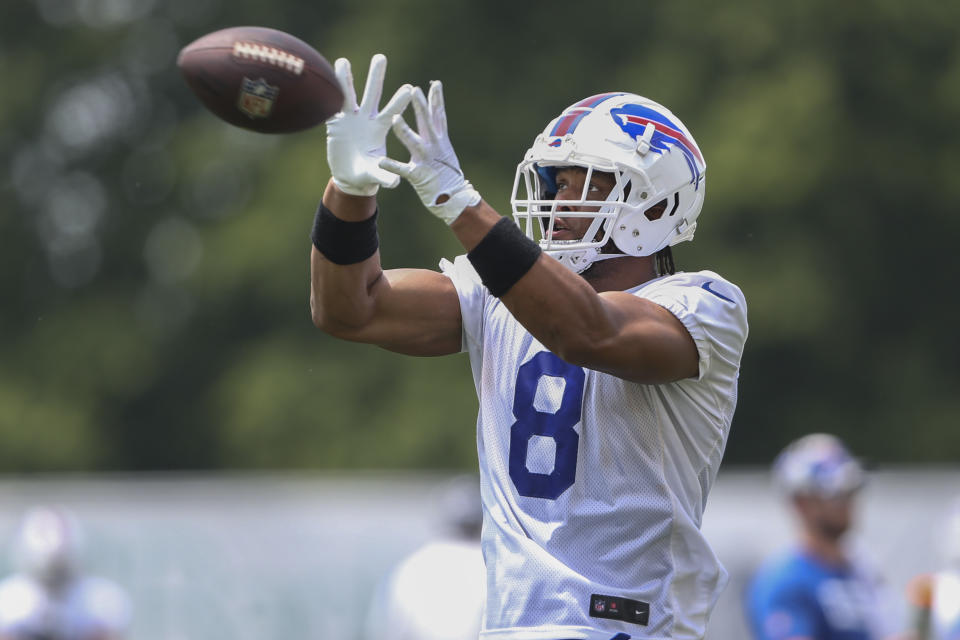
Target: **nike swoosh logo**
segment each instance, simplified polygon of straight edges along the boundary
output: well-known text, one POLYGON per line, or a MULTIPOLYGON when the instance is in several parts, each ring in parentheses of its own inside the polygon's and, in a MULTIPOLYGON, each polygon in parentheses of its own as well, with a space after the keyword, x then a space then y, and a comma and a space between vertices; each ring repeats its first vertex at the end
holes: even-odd
POLYGON ((710 287, 713 283, 712 279, 711 281, 708 281, 701 285, 701 288, 714 295, 726 301, 736 304, 735 301, 723 295, 710 287))

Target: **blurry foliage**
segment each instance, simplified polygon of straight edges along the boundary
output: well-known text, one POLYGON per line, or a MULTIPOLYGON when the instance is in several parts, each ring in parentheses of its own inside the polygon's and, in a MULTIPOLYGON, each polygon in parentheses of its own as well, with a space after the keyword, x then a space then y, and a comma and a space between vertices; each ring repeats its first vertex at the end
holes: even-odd
MULTIPOLYGON (((537 132, 565 106, 586 95, 619 88, 645 94, 670 106, 694 132, 709 162, 708 197, 696 242, 676 248, 682 269, 713 268, 743 286, 750 306, 751 327, 727 463, 765 463, 791 438, 812 430, 837 432, 867 459, 890 462, 954 462, 960 455, 960 402, 955 325, 960 155, 960 5, 932 1, 855 3, 740 0, 722 3, 624 1, 593 10, 583 5, 428 0, 306 3, 289 0, 28 0, 5 3, 0 28, 0 197, 5 204, 0 219, 0 471, 91 469, 473 467, 476 401, 465 355, 426 361, 332 340, 313 329, 309 317, 308 229, 327 178, 323 127, 285 138, 261 136, 229 127, 203 110, 179 78, 174 62, 178 49, 208 31, 245 23, 285 29, 312 43, 329 58, 350 57, 360 86, 371 54, 380 50, 390 57, 386 95, 403 83, 444 79, 452 135, 466 172, 490 202, 506 214, 515 165, 537 132)), ((423 211, 408 185, 381 197, 384 266, 433 267, 460 250, 451 234, 423 211)))

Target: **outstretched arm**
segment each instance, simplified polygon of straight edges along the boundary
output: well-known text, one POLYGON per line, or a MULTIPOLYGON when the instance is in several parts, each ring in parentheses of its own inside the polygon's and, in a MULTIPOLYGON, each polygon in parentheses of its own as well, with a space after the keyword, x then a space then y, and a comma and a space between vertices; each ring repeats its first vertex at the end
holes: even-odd
POLYGON ((459 351, 461 338, 459 301, 452 282, 442 274, 426 270, 382 270, 373 218, 377 206, 375 196, 380 186, 394 187, 400 178, 379 168, 378 161, 385 155, 385 137, 393 116, 403 110, 410 98, 410 86, 401 87, 383 110, 378 109, 387 59, 378 54, 372 60, 363 99, 358 106, 349 63, 344 59, 337 60, 335 66, 345 97, 344 108, 327 123, 327 155, 332 177, 325 191, 313 234, 314 246, 311 253, 311 315, 316 327, 341 339, 375 344, 396 351, 413 355, 442 355, 459 351))
MULTIPOLYGON (((514 317, 547 348, 571 364, 609 373, 628 380, 651 384, 668 382, 697 376, 699 357, 695 343, 684 325, 670 312, 654 302, 619 291, 597 293, 587 281, 547 255, 541 254, 530 268, 501 298, 514 317)), ((450 227, 468 251, 473 250, 502 217, 485 202, 477 206, 467 207, 450 227)))
MULTIPOLYGON (((502 257, 495 250, 484 253, 509 263, 509 252, 524 251, 523 270, 504 292, 496 292, 515 318, 546 347, 570 363, 609 373, 628 380, 644 383, 664 383, 697 376, 700 358, 695 343, 684 325, 671 313, 657 304, 623 292, 598 293, 582 278, 548 256, 544 255, 517 229, 512 229, 513 242, 500 246, 502 257)), ((419 89, 414 91, 413 102, 419 131, 413 132, 398 115, 394 120, 394 132, 411 153, 411 162, 401 163, 388 159, 381 160, 379 165, 409 180, 427 208, 450 225, 488 286, 483 267, 474 256, 474 249, 488 238, 501 216, 483 200, 464 178, 448 136, 440 82, 434 82, 427 99, 419 89)))
MULTIPOLYGON (((347 265, 335 264, 314 247, 311 254, 311 313, 314 324, 323 331, 342 339, 373 344, 408 355, 427 356, 444 355, 459 352, 461 345, 461 320, 458 296, 451 280, 440 273, 421 269, 400 269, 384 271, 381 266, 379 251, 361 262, 347 265)), ((365 220, 373 215, 376 205, 374 197, 357 197, 344 193, 330 181, 323 198, 323 204, 339 218, 349 221, 365 220)))

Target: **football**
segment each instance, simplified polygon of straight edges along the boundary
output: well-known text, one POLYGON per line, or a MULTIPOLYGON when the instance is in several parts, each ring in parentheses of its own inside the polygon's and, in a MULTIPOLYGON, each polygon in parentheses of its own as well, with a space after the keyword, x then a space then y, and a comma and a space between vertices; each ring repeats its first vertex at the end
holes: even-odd
POLYGON ((194 93, 209 110, 228 123, 260 133, 290 133, 307 129, 325 121, 342 108, 343 95, 332 67, 324 57, 307 43, 285 32, 265 27, 244 26, 224 29, 203 36, 183 48, 178 55, 177 64, 187 83, 194 93))

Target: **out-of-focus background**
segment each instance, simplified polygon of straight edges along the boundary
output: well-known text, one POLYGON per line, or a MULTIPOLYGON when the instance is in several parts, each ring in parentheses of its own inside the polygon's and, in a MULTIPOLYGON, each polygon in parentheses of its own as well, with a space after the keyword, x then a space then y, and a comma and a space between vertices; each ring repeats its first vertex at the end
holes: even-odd
MULTIPOLYGON (((443 508, 442 493, 457 476, 438 472, 400 473, 239 474, 158 476, 151 475, 7 479, 0 482, 0 539, 11 539, 17 519, 29 505, 53 503, 70 507, 85 527, 84 566, 125 586, 133 609, 132 638, 139 640, 258 640, 272 638, 373 640, 383 635, 364 636, 368 615, 386 615, 384 602, 374 603, 374 593, 389 571, 424 544, 449 537, 451 513, 443 508)), ((892 469, 871 473, 856 510, 857 523, 850 545, 884 575, 898 618, 908 625, 911 613, 903 593, 908 581, 919 572, 936 569, 942 560, 945 509, 960 486, 960 471, 892 469)), ((748 640, 742 592, 761 559, 790 544, 792 520, 787 508, 770 489, 767 472, 729 468, 719 475, 702 527, 731 577, 716 607, 708 631, 709 640, 748 640)), ((0 569, 10 566, 0 558, 0 569)))
MULTIPOLYGON (((789 516, 768 490, 764 468, 788 441, 811 430, 836 433, 878 473, 862 525, 868 547, 900 579, 935 562, 924 545, 947 498, 959 491, 960 350, 956 338, 960 179, 960 4, 933 0, 791 1, 548 3, 241 0, 19 0, 0 7, 0 488, 5 495, 0 531, 10 533, 22 508, 39 501, 69 505, 88 526, 93 564, 133 588, 137 637, 179 639, 236 637, 357 637, 354 613, 379 572, 432 532, 427 485, 475 466, 475 397, 465 356, 419 360, 329 339, 311 327, 308 310, 308 231, 327 176, 323 127, 290 136, 262 136, 228 126, 202 109, 174 67, 178 49, 211 30, 245 24, 282 28, 311 43, 330 60, 348 56, 361 79, 374 52, 388 55, 387 96, 401 83, 443 79, 451 134, 466 173, 489 202, 506 214, 514 168, 537 133, 569 103, 601 91, 628 90, 664 102, 691 128, 708 162, 708 193, 696 240, 675 250, 681 269, 714 269, 741 286, 749 303, 751 332, 743 362, 740 401, 718 486, 704 526, 722 550, 730 535, 758 551, 788 538, 789 516), (911 535, 898 535, 909 511, 911 535)), ((386 267, 432 267, 461 249, 403 184, 381 195, 382 256, 386 267)), ((715 638, 737 636, 733 582, 715 619, 715 638)), ((737 555, 731 575, 754 560, 737 555)))

